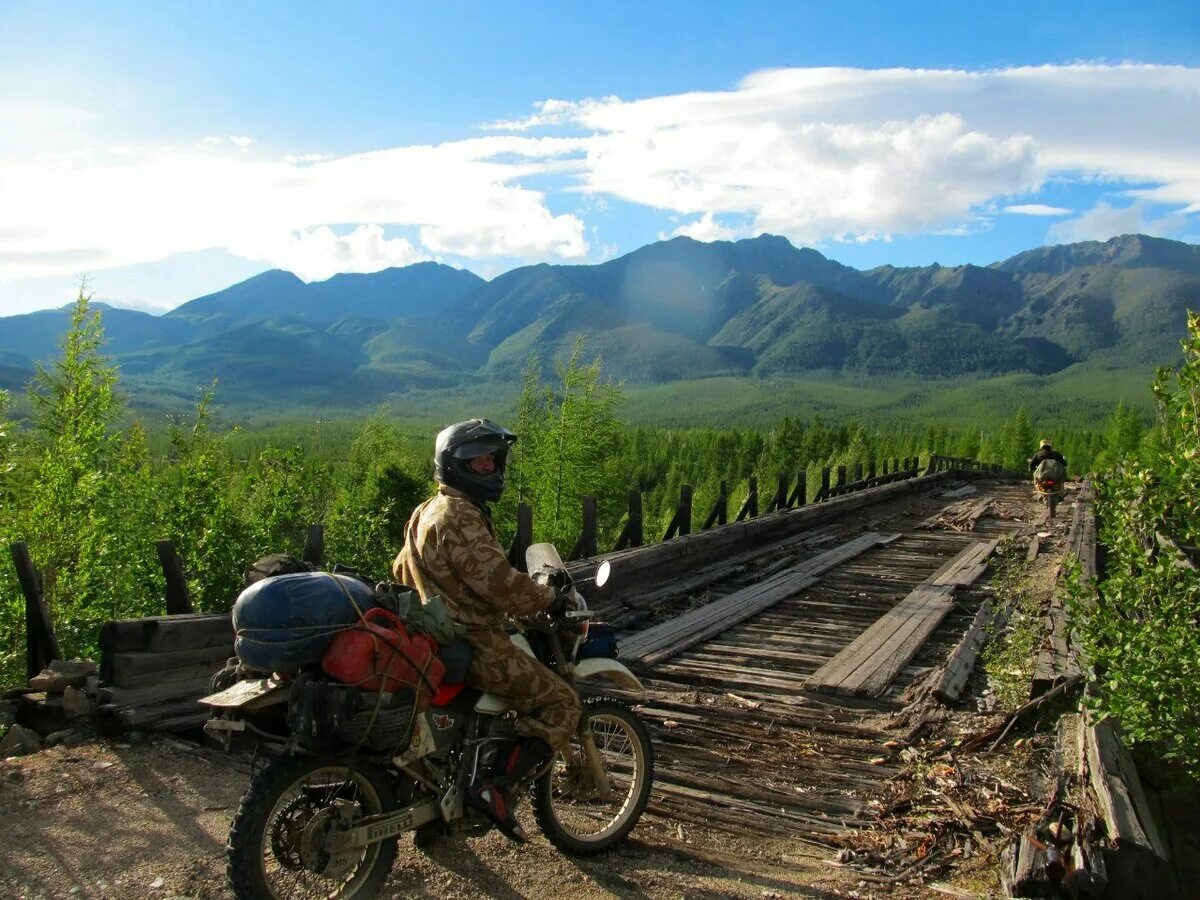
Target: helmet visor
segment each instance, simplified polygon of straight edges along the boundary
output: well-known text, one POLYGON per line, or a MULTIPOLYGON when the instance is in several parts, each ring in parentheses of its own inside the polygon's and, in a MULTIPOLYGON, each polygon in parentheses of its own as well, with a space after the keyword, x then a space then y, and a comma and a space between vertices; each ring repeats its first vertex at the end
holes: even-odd
POLYGON ((506 455, 507 450, 512 441, 491 438, 482 440, 473 441, 460 445, 451 451, 453 456, 458 459, 464 460, 491 454, 496 454, 500 457, 506 455))

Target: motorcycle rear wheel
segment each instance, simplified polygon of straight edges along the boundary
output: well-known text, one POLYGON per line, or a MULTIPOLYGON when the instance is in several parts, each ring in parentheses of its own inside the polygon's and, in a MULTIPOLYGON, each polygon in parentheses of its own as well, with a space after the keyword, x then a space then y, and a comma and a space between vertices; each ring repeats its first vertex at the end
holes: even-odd
POLYGON ((362 852, 343 859, 328 858, 321 848, 321 837, 333 823, 339 807, 356 818, 390 811, 396 806, 391 779, 379 768, 360 761, 349 767, 344 758, 330 756, 308 757, 279 757, 254 777, 233 821, 227 848, 227 873, 234 895, 239 900, 289 900, 293 898, 375 898, 386 880, 397 852, 396 838, 369 845, 362 852))
POLYGON ((597 749, 603 761, 613 796, 609 801, 601 800, 593 787, 587 785, 589 771, 578 736, 572 736, 568 754, 560 754, 549 769, 532 787, 532 806, 537 823, 550 842, 567 855, 586 857, 606 852, 622 842, 634 828, 648 804, 653 781, 653 749, 646 726, 631 709, 624 704, 604 698, 589 698, 584 705, 597 749))

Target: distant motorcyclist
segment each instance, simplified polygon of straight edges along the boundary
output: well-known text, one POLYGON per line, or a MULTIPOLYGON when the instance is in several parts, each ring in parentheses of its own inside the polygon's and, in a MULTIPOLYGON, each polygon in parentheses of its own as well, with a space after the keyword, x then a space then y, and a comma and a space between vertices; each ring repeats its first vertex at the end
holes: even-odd
POLYGON ((1039 450, 1028 459, 1029 469, 1031 473, 1035 472, 1040 464, 1047 460, 1057 460, 1062 466, 1064 474, 1066 470, 1066 459, 1062 454, 1052 448, 1051 441, 1047 439, 1040 440, 1039 450))
POLYGON ((487 503, 500 498, 504 485, 507 454, 517 435, 486 419, 472 419, 449 426, 438 434, 435 444, 435 479, 439 482, 438 493, 415 509, 405 528, 405 542, 392 567, 395 580, 417 588, 424 598, 436 593, 447 604, 455 620, 464 625, 474 656, 465 681, 474 688, 500 696, 521 715, 514 728, 523 737, 490 773, 482 773, 467 799, 474 806, 487 814, 508 837, 521 843, 527 840, 510 807, 507 790, 548 761, 555 750, 565 749, 582 713, 582 703, 572 686, 512 644, 507 629, 512 619, 534 615, 561 601, 555 588, 537 583, 511 566, 498 542, 487 503))

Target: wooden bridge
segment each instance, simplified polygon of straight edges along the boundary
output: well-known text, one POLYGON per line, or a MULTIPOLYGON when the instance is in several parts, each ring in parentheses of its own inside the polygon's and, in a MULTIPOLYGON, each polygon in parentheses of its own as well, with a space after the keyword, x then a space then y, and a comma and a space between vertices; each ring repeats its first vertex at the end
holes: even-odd
MULTIPOLYGON (((783 477, 760 513, 755 483, 738 514, 728 516, 723 492, 699 531, 692 532, 691 491, 686 488, 664 541, 645 545, 635 499, 615 551, 595 554, 594 504, 587 504, 572 571, 585 578, 602 558, 612 561, 616 576, 591 603, 618 629, 622 658, 644 677, 651 694, 641 702, 661 751, 654 809, 673 818, 712 823, 711 804, 724 808, 727 827, 816 838, 861 818, 866 796, 891 774, 880 764, 883 718, 902 707, 901 695, 914 679, 940 663, 970 625, 984 596, 975 588, 1001 538, 1029 531, 1028 490, 971 461, 935 457, 919 468, 916 458, 824 471, 812 503, 802 479, 793 486, 783 477), (968 496, 990 500, 993 514, 971 520, 971 532, 935 527, 938 513, 968 496)), ((118 727, 174 731, 197 727, 206 716, 194 701, 206 691, 209 675, 233 654, 229 615, 191 614, 179 559, 170 545, 159 545, 167 579, 169 616, 111 622, 102 629, 100 672, 88 685, 102 715, 118 727)), ((24 548, 18 562, 28 585, 31 670, 39 668, 53 640, 24 548)), ((523 513, 511 557, 521 561, 529 533, 528 515, 523 513)), ((320 557, 320 531, 312 531, 307 554, 320 557)))

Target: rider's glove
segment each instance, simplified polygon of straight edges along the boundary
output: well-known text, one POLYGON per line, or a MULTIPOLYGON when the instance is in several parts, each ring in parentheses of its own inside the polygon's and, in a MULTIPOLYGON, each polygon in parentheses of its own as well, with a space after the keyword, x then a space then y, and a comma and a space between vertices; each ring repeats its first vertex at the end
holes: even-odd
POLYGON ((579 608, 579 605, 576 599, 577 595, 573 587, 555 588, 555 597, 547 608, 547 612, 552 616, 561 616, 567 611, 579 608))

